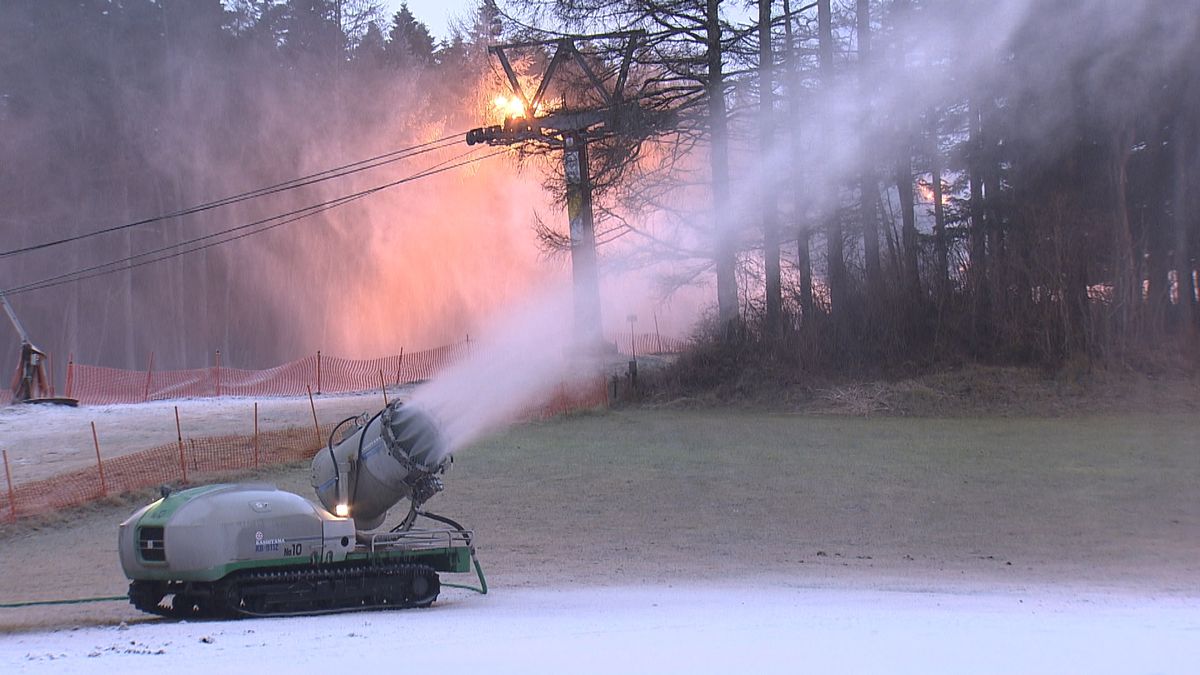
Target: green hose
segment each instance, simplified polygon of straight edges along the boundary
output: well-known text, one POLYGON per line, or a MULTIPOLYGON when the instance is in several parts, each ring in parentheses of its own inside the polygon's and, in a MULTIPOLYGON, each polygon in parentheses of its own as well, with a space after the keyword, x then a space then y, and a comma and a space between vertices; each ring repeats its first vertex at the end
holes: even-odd
POLYGON ((126 601, 129 599, 128 595, 121 595, 119 596, 110 596, 86 598, 58 600, 49 600, 29 601, 13 603, 0 603, 0 608, 16 608, 33 606, 56 605, 78 604, 113 601, 126 601))
MULTIPOLYGON (((130 598, 126 595, 110 596, 74 599, 29 601, 13 603, 0 603, 0 608, 17 608, 35 606, 78 604, 113 601, 126 601, 130 598)), ((441 586, 468 590, 487 595, 488 589, 486 579, 477 558, 473 557, 473 562, 479 583, 479 587, 462 584, 442 583, 441 586)))

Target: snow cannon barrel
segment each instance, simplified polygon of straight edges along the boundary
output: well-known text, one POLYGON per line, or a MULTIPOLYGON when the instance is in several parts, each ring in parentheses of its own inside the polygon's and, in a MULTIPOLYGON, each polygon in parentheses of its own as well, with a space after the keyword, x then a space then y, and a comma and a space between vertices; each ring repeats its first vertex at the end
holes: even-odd
POLYGON ((364 423, 359 419, 356 427, 337 444, 332 443, 315 455, 312 464, 312 484, 321 503, 336 516, 352 516, 358 530, 373 530, 384 522, 388 510, 404 499, 409 500, 414 510, 443 488, 441 481, 437 476, 445 471, 451 461, 443 436, 437 423, 428 413, 398 401, 392 403, 364 423))

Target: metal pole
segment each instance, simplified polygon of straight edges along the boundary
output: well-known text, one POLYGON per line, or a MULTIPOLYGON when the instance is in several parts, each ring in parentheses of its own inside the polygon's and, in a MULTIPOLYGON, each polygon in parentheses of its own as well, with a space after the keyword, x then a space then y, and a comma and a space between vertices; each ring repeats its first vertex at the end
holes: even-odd
POLYGON ((656 340, 657 340, 658 353, 662 355, 663 351, 661 336, 659 329, 656 312, 653 315, 655 327, 656 340))
POLYGON ((590 175, 587 152, 587 139, 585 134, 572 132, 563 135, 563 156, 567 190, 567 207, 570 226, 570 236, 574 299, 575 338, 577 345, 595 349, 602 342, 599 289, 590 175))
POLYGON ((91 424, 98 470, 102 496, 106 496, 107 494, 106 482, 102 463, 98 438, 95 422, 93 420, 91 424))
POLYGON ((154 351, 151 350, 148 361, 148 368, 144 391, 144 401, 148 401, 150 387, 154 364, 154 351))
POLYGON ((71 398, 73 390, 73 371, 74 367, 73 352, 69 353, 69 358, 67 368, 65 389, 66 388, 65 394, 67 398, 71 398))
POLYGON ((176 405, 174 411, 177 430, 177 440, 179 451, 179 456, 183 483, 187 483, 187 472, 185 454, 181 431, 181 427, 178 408, 176 405))
POLYGON ((254 404, 254 436, 253 440, 254 458, 254 467, 259 469, 260 457, 259 434, 258 411, 258 404, 256 400, 254 404))
MULTIPOLYGON (((322 375, 321 370, 322 360, 321 351, 318 349, 316 357, 316 393, 320 395, 322 388, 321 377, 322 375)), ((310 387, 309 392, 310 398, 312 394, 312 391, 310 387)))
POLYGON ((631 327, 631 357, 636 361, 635 329, 636 315, 631 314, 627 317, 631 327))
POLYGON ((217 398, 221 396, 220 376, 221 364, 221 353, 219 349, 216 352, 216 379, 215 386, 217 398))
POLYGON ((379 375, 385 408, 389 405, 386 389, 386 386, 384 378, 382 369, 379 370, 379 375))
POLYGON ((319 425, 315 408, 315 404, 311 387, 308 387, 308 396, 310 401, 310 405, 314 422, 314 431, 318 450, 321 446, 321 442, 319 425))

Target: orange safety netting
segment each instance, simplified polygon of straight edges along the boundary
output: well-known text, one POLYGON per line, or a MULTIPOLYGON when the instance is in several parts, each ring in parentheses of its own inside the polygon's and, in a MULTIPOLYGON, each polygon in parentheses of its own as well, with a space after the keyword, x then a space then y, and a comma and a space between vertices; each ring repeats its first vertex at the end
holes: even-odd
MULTIPOLYGON (((11 520, 81 505, 108 496, 162 484, 197 483, 205 477, 291 462, 309 460, 325 443, 333 425, 319 427, 297 428, 264 432, 247 436, 228 436, 185 439, 110 459, 98 460, 95 466, 40 480, 21 483, 10 472, 6 456, 4 469, 7 482, 0 493, 0 518, 11 520)), ((581 387, 560 386, 547 403, 520 415, 521 420, 545 419, 567 412, 607 405, 608 397, 604 379, 597 379, 581 387)))
MULTIPOLYGON (((264 370, 247 370, 216 365, 208 368, 162 371, 138 371, 69 363, 66 379, 65 395, 86 404, 134 403, 152 400, 223 396, 294 396, 308 393, 353 393, 417 382, 431 378, 440 370, 466 356, 471 348, 469 341, 421 351, 371 359, 347 359, 316 354, 264 370)), ((614 341, 620 353, 652 354, 679 353, 687 346, 685 341, 660 335, 644 334, 618 336, 614 341)), ((0 403, 7 403, 11 394, 0 394, 0 403)))
POLYGON ((136 371, 69 363, 67 378, 66 395, 86 404, 134 403, 152 400, 222 396, 293 396, 314 393, 347 393, 364 391, 429 379, 441 369, 467 355, 470 343, 460 343, 412 353, 373 359, 345 359, 317 354, 264 370, 249 370, 216 366, 198 369, 163 371, 136 371))
MULTIPOLYGON (((294 428, 260 433, 256 436, 227 436, 187 439, 104 460, 91 467, 40 480, 17 484, 0 495, 0 514, 10 519, 45 513, 80 505, 108 496, 156 485, 194 482, 199 476, 232 472, 310 458, 323 443, 318 441, 315 428, 294 428)), ((320 430, 326 434, 332 430, 332 426, 320 430)))

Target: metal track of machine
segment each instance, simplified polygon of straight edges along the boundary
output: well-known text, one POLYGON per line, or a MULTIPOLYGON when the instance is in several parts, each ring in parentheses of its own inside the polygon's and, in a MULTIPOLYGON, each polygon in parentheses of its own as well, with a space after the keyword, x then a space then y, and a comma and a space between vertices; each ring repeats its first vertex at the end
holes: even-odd
POLYGON ((430 606, 440 593, 440 580, 435 570, 427 565, 407 563, 385 563, 328 568, 296 567, 240 573, 214 583, 133 581, 130 588, 130 604, 143 611, 173 618, 225 618, 306 615, 375 609, 398 609, 430 606))

